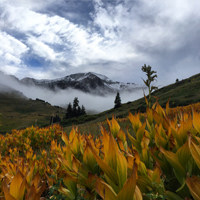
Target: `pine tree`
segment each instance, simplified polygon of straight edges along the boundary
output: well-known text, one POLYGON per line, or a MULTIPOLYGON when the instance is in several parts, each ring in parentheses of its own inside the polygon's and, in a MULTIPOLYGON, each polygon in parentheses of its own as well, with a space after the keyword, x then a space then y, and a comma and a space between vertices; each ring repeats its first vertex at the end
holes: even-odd
POLYGON ((85 115, 86 113, 85 107, 82 105, 81 111, 81 115, 85 115))
POLYGON ((67 108, 66 117, 67 118, 73 117, 73 112, 71 103, 69 103, 67 108))
POLYGON ((80 106, 78 106, 77 111, 77 116, 80 116, 81 114, 81 110, 80 106))
POLYGON ((73 103, 73 116, 75 116, 76 117, 78 112, 79 102, 78 98, 76 97, 75 96, 73 103))
POLYGON ((79 106, 79 101, 77 97, 75 97, 73 103, 73 108, 71 103, 68 104, 66 115, 65 118, 66 116, 66 119, 73 117, 78 117, 82 115, 85 115, 86 113, 85 108, 82 104, 82 107, 79 106))
POLYGON ((114 108, 119 108, 121 105, 121 100, 119 92, 118 91, 114 102, 115 104, 114 108))

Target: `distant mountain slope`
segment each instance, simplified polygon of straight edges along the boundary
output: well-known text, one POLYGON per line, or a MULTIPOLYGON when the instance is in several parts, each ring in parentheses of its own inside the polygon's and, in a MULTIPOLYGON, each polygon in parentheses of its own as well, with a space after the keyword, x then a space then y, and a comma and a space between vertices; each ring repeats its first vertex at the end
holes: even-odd
POLYGON ((89 72, 87 73, 81 73, 73 74, 66 76, 65 77, 53 80, 39 80, 31 78, 25 78, 21 80, 21 83, 28 85, 33 85, 43 87, 54 90, 59 89, 67 89, 69 88, 81 90, 81 91, 98 95, 102 95, 111 93, 115 93, 118 91, 132 91, 144 88, 141 86, 139 86, 133 83, 125 83, 114 81, 103 75, 95 73, 89 72))
MULTIPOLYGON (((169 99, 170 105, 172 107, 188 105, 193 103, 200 102, 200 73, 198 74, 191 77, 177 82, 161 88, 152 93, 152 96, 154 96, 154 102, 156 98, 157 98, 159 102, 164 107, 169 99)), ((144 98, 135 101, 127 104, 126 105, 125 103, 121 109, 127 112, 129 110, 135 112, 133 111, 139 110, 144 108, 145 104, 144 98)))
MULTIPOLYGON (((153 100, 155 102, 157 98, 159 102, 163 107, 165 107, 168 100, 170 100, 170 106, 172 107, 189 105, 190 104, 200 102, 200 74, 191 77, 177 82, 161 88, 151 94, 155 97, 153 100)), ((80 118, 78 122, 79 123, 91 123, 99 121, 103 121, 107 118, 111 118, 113 114, 117 117, 125 117, 128 115, 129 111, 133 113, 138 112, 145 112, 146 110, 146 106, 144 98, 141 98, 135 101, 122 104, 121 108, 115 109, 111 109, 95 115, 88 116, 88 118, 80 118)), ((70 125, 71 121, 65 121, 64 127, 65 126, 70 125)))
POLYGON ((59 107, 52 106, 49 104, 41 100, 31 100, 27 98, 24 97, 20 92, 13 90, 9 90, 9 92, 7 91, 1 91, 0 94, 0 133, 10 132, 13 129, 19 129, 24 128, 28 126, 35 125, 42 126, 46 126, 50 124, 50 116, 53 116, 58 115, 61 117, 65 114, 65 110, 59 107))

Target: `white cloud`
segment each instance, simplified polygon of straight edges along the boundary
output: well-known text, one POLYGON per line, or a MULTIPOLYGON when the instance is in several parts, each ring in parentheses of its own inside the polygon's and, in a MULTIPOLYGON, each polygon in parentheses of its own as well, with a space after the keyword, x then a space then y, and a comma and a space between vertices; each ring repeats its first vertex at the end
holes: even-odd
POLYGON ((36 38, 32 37, 30 37, 27 42, 32 48, 33 53, 39 56, 40 57, 42 57, 46 59, 47 60, 54 61, 56 58, 56 52, 55 54, 54 50, 44 43, 40 41, 36 38))
POLYGON ((4 32, 0 31, 0 39, 1 43, 0 48, 0 70, 11 74, 17 74, 18 71, 22 70, 22 63, 21 59, 22 57, 29 49, 25 44, 8 34, 4 32))
MULTIPOLYGON (((23 56, 28 50, 26 49, 31 49, 30 53, 44 58, 50 63, 50 67, 45 69, 48 76, 63 75, 67 73, 90 69, 103 73, 109 72, 112 77, 120 77, 123 69, 125 71, 131 71, 135 72, 127 75, 133 76, 138 67, 145 63, 154 64, 160 66, 159 70, 164 71, 163 68, 167 66, 164 60, 166 56, 172 62, 171 68, 180 62, 172 54, 182 54, 186 45, 193 45, 194 41, 188 41, 188 36, 193 35, 195 28, 200 26, 200 13, 197 11, 200 6, 200 1, 192 0, 168 0, 164 1, 156 0, 146 0, 130 1, 126 0, 117 2, 97 0, 93 1, 94 8, 91 12, 92 21, 85 25, 74 24, 66 18, 56 15, 48 14, 48 7, 59 4, 64 6, 64 1, 55 1, 51 0, 43 1, 38 0, 20 1, 9 0, 5 1, 1 1, 2 12, 0 15, 0 29, 4 30, 8 29, 14 32, 16 31, 24 35, 23 39, 16 39, 12 36, 8 35, 9 41, 11 36, 15 41, 12 45, 12 41, 5 50, 0 47, 0 56, 5 55, 0 64, 5 63, 16 67, 23 64, 23 56), (25 46, 16 47, 16 41, 25 46), (19 51, 19 53, 13 52, 14 51, 19 51)), ((44 70, 43 65, 42 68, 26 70, 24 76, 28 74, 41 77, 44 70)), ((187 52, 190 54, 190 65, 193 64, 192 53, 187 52)), ((17 72, 22 74, 22 70, 17 72)))
POLYGON ((19 31, 24 33, 28 38, 26 42, 28 46, 32 49, 35 54, 48 59, 53 62, 68 62, 72 66, 78 66, 100 60, 115 61, 121 61, 126 59, 138 57, 129 44, 117 39, 114 33, 112 38, 107 38, 95 32, 91 32, 89 28, 77 25, 72 23, 66 19, 58 16, 50 16, 43 14, 37 13, 33 11, 23 7, 13 7, 9 5, 5 10, 3 16, 6 16, 5 22, 9 25, 11 29, 16 29, 19 31), (62 45, 64 50, 61 52, 55 52, 49 45, 62 45), (21 13, 20 15, 16 15, 16 13, 21 13))
POLYGON ((7 34, 7 33, 0 31, 0 40, 1 42, 0 49, 2 52, 12 54, 13 56, 20 57, 28 50, 28 47, 23 43, 10 35, 7 34))

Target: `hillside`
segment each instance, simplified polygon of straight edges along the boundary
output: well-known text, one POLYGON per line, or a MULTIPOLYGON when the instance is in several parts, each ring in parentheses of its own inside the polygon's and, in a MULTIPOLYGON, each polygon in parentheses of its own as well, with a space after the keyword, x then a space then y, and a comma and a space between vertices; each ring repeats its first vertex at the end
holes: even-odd
POLYGON ((10 132, 13 129, 20 129, 33 125, 41 126, 45 126, 49 125, 50 121, 50 116, 55 116, 57 113, 59 116, 63 116, 65 110, 59 107, 55 107, 43 101, 39 100, 31 100, 24 97, 19 93, 13 92, 14 91, 7 93, 0 93, 0 133, 10 132))
MULTIPOLYGON (((170 85, 163 87, 152 93, 152 96, 156 97, 159 101, 160 105, 165 106, 168 100, 170 100, 170 107, 182 106, 187 105, 198 102, 200 102, 200 73, 189 78, 182 80, 170 85)), ((66 126, 77 123, 85 123, 89 120, 91 124, 95 122, 102 121, 106 120, 106 118, 111 118, 113 114, 117 117, 126 117, 129 111, 133 113, 140 111, 143 112, 146 110, 146 106, 144 98, 142 98, 135 101, 126 103, 121 106, 120 108, 116 109, 111 109, 109 110, 96 115, 84 116, 79 118, 79 120, 74 121, 73 118, 70 122, 69 120, 64 122, 63 125, 66 126)), ((155 103, 155 98, 154 101, 155 103)))

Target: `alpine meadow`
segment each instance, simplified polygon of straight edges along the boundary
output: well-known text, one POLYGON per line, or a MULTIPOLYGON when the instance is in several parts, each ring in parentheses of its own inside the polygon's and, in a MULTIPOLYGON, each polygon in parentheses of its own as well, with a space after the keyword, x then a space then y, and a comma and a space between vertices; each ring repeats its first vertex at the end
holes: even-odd
POLYGON ((36 0, 0 0, 0 189, 0 200, 200 200, 200 59, 199 48, 200 36, 199 32, 200 22, 200 1, 194 0, 80 0, 61 0, 57 1, 49 0, 44 1, 36 0))

